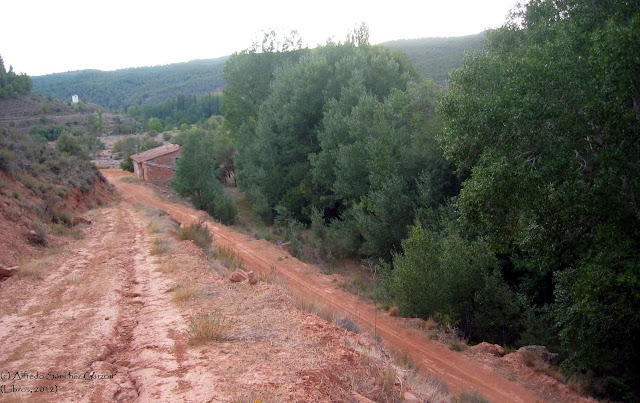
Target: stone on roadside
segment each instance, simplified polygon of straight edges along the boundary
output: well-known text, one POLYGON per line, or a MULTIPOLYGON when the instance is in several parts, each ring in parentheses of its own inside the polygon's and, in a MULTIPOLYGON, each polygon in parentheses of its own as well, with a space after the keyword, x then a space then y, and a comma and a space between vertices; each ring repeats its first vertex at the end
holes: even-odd
POLYGON ((236 269, 232 274, 230 278, 230 281, 235 283, 240 282, 241 282, 248 279, 247 273, 241 269, 236 269))
POLYGON ((0 278, 9 277, 13 275, 17 272, 19 268, 18 266, 9 267, 3 266, 5 265, 0 265, 0 278))
POLYGON ((253 285, 258 283, 258 279, 254 272, 253 271, 249 271, 248 273, 247 271, 248 282, 253 285))

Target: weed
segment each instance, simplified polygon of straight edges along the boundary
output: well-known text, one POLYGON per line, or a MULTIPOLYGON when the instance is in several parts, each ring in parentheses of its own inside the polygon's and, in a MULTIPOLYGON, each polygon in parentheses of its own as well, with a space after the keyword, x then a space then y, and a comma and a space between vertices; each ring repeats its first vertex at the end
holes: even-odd
POLYGON ((521 353, 523 363, 527 366, 531 368, 536 372, 544 374, 561 382, 564 382, 564 378, 562 374, 543 359, 537 351, 526 350, 521 353))
POLYGON ((454 398, 453 401, 456 403, 489 403, 489 401, 487 400, 481 395, 477 392, 462 392, 459 396, 454 398))
POLYGON ((171 262, 166 262, 161 265, 156 269, 158 272, 165 273, 165 274, 174 272, 177 268, 177 263, 173 261, 169 261, 171 262))
POLYGON ((163 231, 155 221, 149 221, 146 227, 148 232, 151 233, 159 233, 163 231))
POLYGON ((46 227, 43 223, 32 223, 30 232, 27 235, 27 239, 32 245, 39 246, 47 246, 46 227))
POLYGON ((339 327, 357 334, 361 333, 361 330, 357 323, 351 318, 348 316, 339 316, 335 319, 334 323, 339 327))
POLYGON ((241 260, 237 254, 233 250, 229 248, 218 248, 217 255, 216 257, 220 260, 225 267, 231 270, 239 269, 243 269, 244 267, 241 260))
POLYGON ((411 390, 424 397, 425 401, 430 402, 450 402, 451 398, 447 386, 445 382, 426 375, 421 374, 417 371, 412 371, 407 377, 407 381, 411 386, 411 390))
POLYGON ((157 238, 154 242, 152 248, 151 246, 150 254, 154 256, 162 255, 163 254, 169 251, 169 246, 167 240, 163 238, 157 238))
POLYGON ((572 375, 567 381, 567 385, 569 389, 578 394, 584 396, 587 394, 588 386, 588 380, 586 376, 578 372, 572 375))
POLYGON ((173 289, 174 294, 172 299, 174 303, 180 304, 185 303, 190 300, 195 299, 200 289, 197 286, 189 284, 180 284, 173 289))
POLYGON ((188 336, 189 334, 189 344, 194 345, 203 344, 214 341, 222 341, 228 339, 230 333, 234 325, 234 321, 226 317, 219 311, 218 310, 192 318, 189 327, 188 336))
POLYGON ((13 189, 12 195, 15 199, 19 199, 20 197, 20 193, 18 191, 14 190, 13 189))
POLYGON ((212 237, 204 222, 200 221, 190 225, 181 227, 177 233, 179 240, 191 240, 202 249, 206 251, 211 247, 212 237))
POLYGON ((67 278, 66 283, 68 285, 75 285, 80 283, 82 279, 82 276, 78 274, 72 274, 67 278))
POLYGON ((69 231, 67 227, 61 224, 57 223, 51 223, 49 226, 49 233, 53 235, 66 235, 69 231))
POLYGON ((450 350, 455 351, 462 351, 465 349, 466 345, 461 341, 456 338, 451 338, 446 341, 450 350))

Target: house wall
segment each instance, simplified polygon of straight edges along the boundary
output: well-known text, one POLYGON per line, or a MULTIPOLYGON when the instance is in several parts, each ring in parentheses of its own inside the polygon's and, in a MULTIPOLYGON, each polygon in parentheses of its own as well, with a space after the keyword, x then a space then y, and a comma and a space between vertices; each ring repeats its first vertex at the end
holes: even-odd
POLYGON ((163 155, 151 160, 142 163, 143 178, 147 181, 167 180, 174 176, 175 164, 175 159, 179 156, 180 150, 176 150, 175 152, 163 155), (163 166, 156 166, 161 165, 163 166))

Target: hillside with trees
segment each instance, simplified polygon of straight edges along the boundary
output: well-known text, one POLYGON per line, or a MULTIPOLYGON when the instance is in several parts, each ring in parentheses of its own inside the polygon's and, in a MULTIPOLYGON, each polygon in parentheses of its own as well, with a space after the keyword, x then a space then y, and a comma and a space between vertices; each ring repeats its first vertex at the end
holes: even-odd
POLYGON ((198 60, 182 63, 150 67, 132 68, 112 71, 84 70, 33 77, 33 91, 47 97, 63 99, 70 99, 71 95, 75 94, 79 95, 81 99, 113 109, 125 110, 132 105, 155 104, 180 95, 201 95, 206 93, 218 91, 223 87, 222 70, 227 58, 223 57, 218 59, 198 60))
POLYGON ((429 38, 397 40, 381 43, 386 46, 392 49, 396 49, 404 51, 424 78, 431 78, 441 85, 445 84, 448 74, 453 70, 462 66, 465 52, 482 49, 485 33, 458 37, 429 38))

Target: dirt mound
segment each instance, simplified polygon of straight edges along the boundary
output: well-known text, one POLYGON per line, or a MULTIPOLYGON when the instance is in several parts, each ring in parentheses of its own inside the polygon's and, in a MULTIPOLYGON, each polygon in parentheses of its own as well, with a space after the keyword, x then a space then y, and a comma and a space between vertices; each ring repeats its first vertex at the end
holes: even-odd
POLYGON ((0 171, 0 195, 2 195, 0 203, 0 231, 3 235, 0 239, 0 264, 7 266, 17 265, 26 259, 43 252, 42 246, 29 241, 29 237, 35 232, 45 237, 50 248, 56 248, 68 242, 73 233, 71 228, 73 219, 92 208, 110 203, 114 198, 114 189, 101 174, 97 173, 95 182, 85 191, 77 188, 67 188, 57 187, 43 178, 39 185, 43 189, 29 188, 29 182, 25 185, 4 172, 0 171))

